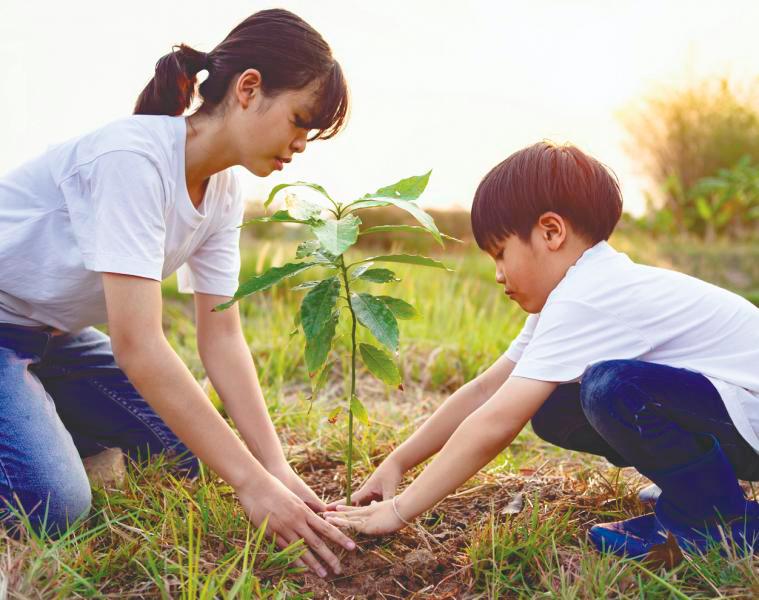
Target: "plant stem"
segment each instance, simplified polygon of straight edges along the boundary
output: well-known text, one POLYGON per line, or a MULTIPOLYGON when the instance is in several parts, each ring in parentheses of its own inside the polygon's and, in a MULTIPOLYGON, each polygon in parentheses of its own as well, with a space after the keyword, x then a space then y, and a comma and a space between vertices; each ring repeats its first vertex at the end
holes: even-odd
POLYGON ((352 480, 353 428, 352 400, 355 394, 356 378, 356 339, 357 321, 350 297, 350 290, 348 272, 343 256, 340 256, 340 265, 346 290, 346 297, 352 320, 351 343, 351 385, 350 394, 348 400, 348 445, 346 505, 351 506, 352 480))

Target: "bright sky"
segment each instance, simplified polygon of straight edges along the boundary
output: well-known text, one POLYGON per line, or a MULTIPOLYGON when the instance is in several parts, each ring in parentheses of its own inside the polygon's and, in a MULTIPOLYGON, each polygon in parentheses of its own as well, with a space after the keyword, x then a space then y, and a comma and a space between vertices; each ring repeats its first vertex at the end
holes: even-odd
POLYGON ((645 182, 622 147, 626 137, 618 117, 624 108, 663 85, 677 86, 695 77, 727 75, 743 82, 759 76, 759 54, 756 50, 757 0, 649 0, 534 0, 529 2, 442 0, 285 0, 279 3, 226 0, 222 2, 135 0, 129 2, 4 0, 0 13, 0 112, 3 116, 0 175, 51 145, 130 113, 137 95, 151 75, 155 61, 179 41, 209 52, 240 20, 259 9, 280 6, 296 12, 322 33, 345 70, 353 95, 352 117, 347 129, 334 140, 314 143, 282 172, 263 179, 241 172, 246 196, 262 198, 275 183, 303 179, 320 183, 334 194, 347 200, 402 178, 434 169, 425 197, 427 205, 468 205, 481 176, 510 153, 543 138, 573 142, 614 168, 622 181, 627 211, 641 212, 645 182))

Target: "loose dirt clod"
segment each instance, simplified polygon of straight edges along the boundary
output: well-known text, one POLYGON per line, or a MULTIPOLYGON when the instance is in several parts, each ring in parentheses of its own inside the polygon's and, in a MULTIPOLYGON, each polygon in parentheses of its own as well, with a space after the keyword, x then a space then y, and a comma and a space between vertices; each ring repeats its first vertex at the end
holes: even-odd
POLYGON ((85 470, 91 483, 105 488, 110 487, 114 487, 118 488, 122 487, 126 476, 126 464, 124 455, 120 448, 109 448, 99 453, 85 458, 84 457, 83 462, 85 470))

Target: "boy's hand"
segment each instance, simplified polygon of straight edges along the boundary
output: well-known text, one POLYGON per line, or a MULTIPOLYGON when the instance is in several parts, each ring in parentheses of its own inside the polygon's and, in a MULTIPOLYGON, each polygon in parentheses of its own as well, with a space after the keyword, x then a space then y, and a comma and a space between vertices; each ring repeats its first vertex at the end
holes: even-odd
POLYGON ((324 516, 329 523, 343 528, 347 528, 370 535, 382 535, 392 533, 401 529, 407 525, 396 516, 392 506, 392 499, 379 502, 373 502, 370 506, 360 507, 337 505, 337 512, 327 512, 324 516))
MULTIPOLYGON (((351 502, 357 505, 367 505, 373 501, 386 500, 391 499, 395 494, 398 486, 402 480, 404 472, 392 457, 387 457, 364 483, 359 490, 352 494, 351 502)), ((345 505, 346 499, 341 499, 326 505, 326 510, 331 511, 336 510, 338 505, 345 505)))
POLYGON ((306 504, 310 509, 316 513, 321 513, 328 509, 324 502, 316 494, 299 476, 292 468, 289 464, 285 464, 280 468, 271 470, 270 473, 275 477, 306 504))

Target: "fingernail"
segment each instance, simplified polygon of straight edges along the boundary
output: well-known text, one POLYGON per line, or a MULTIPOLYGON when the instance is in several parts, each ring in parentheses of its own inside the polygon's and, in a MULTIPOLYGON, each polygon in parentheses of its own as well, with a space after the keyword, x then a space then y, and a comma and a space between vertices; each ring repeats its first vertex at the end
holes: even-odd
POLYGON ((327 575, 327 573, 325 569, 321 568, 322 569, 319 569, 318 573, 321 578, 325 578, 327 575))
POLYGON ((352 550, 356 548, 356 544, 354 542, 350 541, 349 541, 347 545, 348 550, 352 550))

